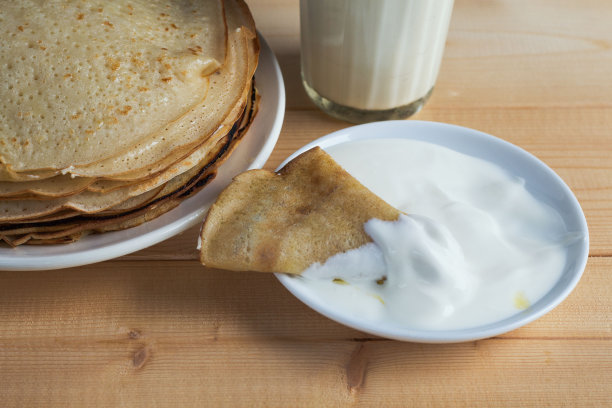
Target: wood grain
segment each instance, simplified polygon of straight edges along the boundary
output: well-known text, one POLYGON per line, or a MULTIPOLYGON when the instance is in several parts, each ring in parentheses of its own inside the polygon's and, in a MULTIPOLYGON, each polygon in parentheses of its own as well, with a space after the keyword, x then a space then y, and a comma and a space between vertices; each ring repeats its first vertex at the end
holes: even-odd
POLYGON ((466 406, 487 406, 496 401, 506 406, 526 404, 557 406, 569 398, 588 398, 588 406, 601 406, 612 402, 609 390, 609 374, 612 367, 610 345, 612 290, 606 283, 612 263, 611 258, 591 258, 584 279, 568 300, 548 315, 516 331, 492 339, 453 345, 421 345, 384 340, 341 326, 313 312, 290 295, 272 275, 208 270, 192 261, 140 262, 110 262, 62 271, 0 273, 0 303, 2 331, 0 335, 0 364, 3 368, 1 388, 5 406, 22 406, 42 401, 57 405, 66 400, 88 405, 100 402, 118 407, 138 402, 142 407, 171 402, 180 406, 199 406, 216 394, 215 405, 238 406, 314 406, 356 403, 399 406, 462 403, 466 406))
POLYGON ((554 407, 573 405, 584 407, 607 407, 610 402, 608 379, 611 362, 608 341, 530 340, 511 340, 495 339, 483 342, 436 346, 393 342, 384 340, 359 342, 349 340, 317 342, 286 339, 270 339, 264 342, 232 343, 202 341, 193 345, 178 344, 160 339, 154 341, 125 339, 112 342, 100 350, 100 343, 76 343, 64 348, 15 348, 14 352, 29 355, 19 363, 31 369, 32 375, 25 378, 13 370, 7 370, 3 406, 31 406, 35 405, 60 406, 69 400, 76 406, 179 406, 184 407, 215 406, 241 407, 260 406, 463 406, 467 407, 522 406, 554 407), (58 362, 65 368, 61 372, 56 369, 58 362))
MULTIPOLYGON (((0 272, 0 340, 20 342, 46 341, 50 338, 77 339, 91 336, 110 338, 126 335, 133 330, 148 336, 166 335, 181 338, 185 341, 214 337, 243 338, 287 337, 312 340, 366 338, 370 336, 345 327, 321 316, 304 305, 285 290, 273 275, 260 273, 217 271, 205 268, 196 261, 113 261, 65 270, 30 272, 0 272)), ((608 337, 612 329, 612 286, 607 285, 612 259, 608 257, 592 257, 576 290, 555 310, 532 324, 502 336, 510 338, 583 338, 602 339, 608 337)))
MULTIPOLYGON (((507 407, 612 406, 612 155, 612 2, 600 1, 456 0, 443 64, 433 97, 415 119, 447 122, 486 131, 532 152, 555 170, 574 191, 584 210, 590 227, 590 257, 582 280, 566 300, 549 314, 517 330, 491 339, 458 344, 428 345, 390 341, 344 327, 312 311, 287 292, 272 275, 216 271, 200 266, 195 248, 199 226, 165 242, 113 261, 65 270, 34 272, 0 272, 0 407, 57 407, 78 406, 143 407, 241 406, 316 407, 326 406, 507 407)), ((285 79, 288 108, 279 142, 265 168, 273 169, 298 148, 318 137, 350 125, 320 113, 306 97, 300 81, 298 0, 249 0, 257 25, 277 54, 285 79)))

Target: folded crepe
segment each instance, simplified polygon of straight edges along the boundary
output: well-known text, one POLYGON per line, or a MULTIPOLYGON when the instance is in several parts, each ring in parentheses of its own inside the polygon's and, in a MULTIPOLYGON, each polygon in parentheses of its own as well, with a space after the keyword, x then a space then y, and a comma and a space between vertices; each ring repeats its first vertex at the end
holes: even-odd
POLYGON ((364 229, 364 223, 373 218, 389 221, 396 220, 401 212, 391 206, 362 185, 320 148, 315 147, 292 160, 277 173, 265 170, 252 170, 238 175, 220 195, 209 211, 202 228, 200 258, 205 266, 229 270, 272 272, 298 274, 315 262, 323 262, 332 255, 356 248, 372 241, 364 229))

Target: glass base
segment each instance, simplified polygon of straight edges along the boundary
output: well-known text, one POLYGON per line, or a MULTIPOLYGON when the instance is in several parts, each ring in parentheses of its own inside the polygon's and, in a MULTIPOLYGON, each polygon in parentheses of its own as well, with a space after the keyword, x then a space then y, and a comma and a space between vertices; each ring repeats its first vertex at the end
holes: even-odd
POLYGON ((377 121, 405 119, 413 115, 418 112, 429 98, 433 91, 433 87, 422 97, 406 105, 394 108, 382 110, 371 110, 354 108, 336 103, 322 96, 303 79, 302 81, 306 92, 312 101, 322 110, 329 115, 339 119, 354 123, 364 123, 377 121))

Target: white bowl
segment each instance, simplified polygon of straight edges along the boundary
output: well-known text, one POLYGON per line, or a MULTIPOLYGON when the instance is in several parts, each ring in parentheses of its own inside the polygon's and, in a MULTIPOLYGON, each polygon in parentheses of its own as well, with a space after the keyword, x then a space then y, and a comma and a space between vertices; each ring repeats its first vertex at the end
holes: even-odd
POLYGON ((315 146, 319 146, 324 149, 331 146, 358 140, 384 138, 403 138, 423 141, 443 146, 496 164, 512 174, 524 179, 527 190, 538 199, 556 209, 563 219, 568 229, 580 233, 585 238, 567 248, 567 260, 559 280, 547 294, 527 309, 500 321, 472 328, 453 330, 425 330, 361 321, 327 305, 308 287, 289 275, 277 274, 278 279, 296 297, 316 311, 342 324, 368 333, 398 340, 431 343, 445 343, 475 340, 494 336, 516 329, 546 314, 563 301, 578 283, 587 262, 589 244, 587 223, 579 203, 569 188, 556 173, 536 157, 522 149, 501 139, 475 130, 448 124, 410 120, 379 122, 346 128, 323 137, 301 148, 286 160, 280 167, 301 153, 315 146))

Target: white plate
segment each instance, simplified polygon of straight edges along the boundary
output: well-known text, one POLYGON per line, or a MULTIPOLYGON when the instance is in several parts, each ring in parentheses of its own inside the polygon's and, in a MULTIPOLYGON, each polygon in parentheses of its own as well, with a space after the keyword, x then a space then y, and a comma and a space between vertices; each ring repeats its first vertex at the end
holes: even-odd
MULTIPOLYGON (((256 84, 261 95, 260 109, 249 130, 235 151, 220 168, 217 176, 213 182, 197 194, 187 199, 176 208, 153 220, 131 229, 88 236, 74 243, 66 245, 32 246, 22 246, 15 248, 0 248, 0 270, 34 270, 55 269, 83 265, 106 260, 137 251, 167 239, 201 222, 205 213, 219 193, 231 180, 233 176, 248 169, 261 168, 270 156, 279 136, 284 116, 285 106, 285 93, 282 75, 275 56, 264 39, 260 35, 261 49, 258 68, 255 74, 256 84)), ((198 243, 193 242, 194 249, 198 243)))
POLYGON ((527 190, 537 198, 556 209, 564 220, 568 230, 582 233, 585 238, 568 248, 567 261, 559 281, 545 296, 525 310, 504 320, 474 328, 455 330, 417 330, 405 327, 384 326, 361 321, 330 307, 297 279, 282 274, 276 275, 281 283, 292 293, 304 303, 320 313, 338 322, 362 331, 398 340, 433 343, 456 342, 474 340, 493 336, 513 330, 538 318, 551 310, 564 300, 578 283, 587 262, 589 244, 587 224, 579 203, 569 188, 557 174, 539 159, 522 149, 498 138, 472 129, 447 124, 409 120, 372 123, 348 128, 321 138, 303 147, 286 160, 280 167, 299 154, 315 146, 319 146, 324 149, 331 146, 358 140, 391 137, 419 140, 447 147, 457 151, 495 163, 511 173, 524 179, 527 190))

